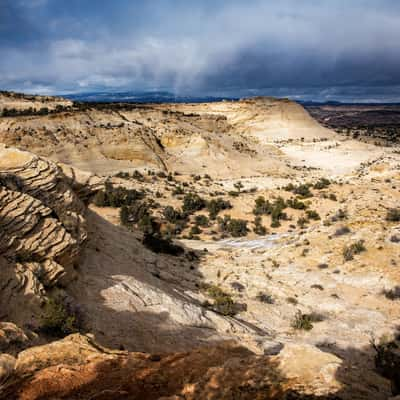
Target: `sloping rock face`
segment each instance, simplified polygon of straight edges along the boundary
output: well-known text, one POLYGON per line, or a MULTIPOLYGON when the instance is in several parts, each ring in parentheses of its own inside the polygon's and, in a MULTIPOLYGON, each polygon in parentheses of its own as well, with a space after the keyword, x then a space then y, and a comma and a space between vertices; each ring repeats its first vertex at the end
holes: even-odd
POLYGON ((79 256, 81 249, 87 238, 87 230, 85 216, 86 206, 74 191, 71 184, 72 177, 67 178, 58 165, 29 153, 1 146, 0 151, 0 315, 1 319, 23 325, 29 324, 34 316, 34 310, 39 307, 46 293, 46 288, 50 288, 56 284, 63 284, 74 278, 74 266, 79 256))
POLYGON ((376 377, 373 385, 353 384, 351 369, 347 371, 345 379, 341 379, 342 360, 331 354, 320 351, 314 347, 288 344, 277 356, 256 356, 247 349, 228 342, 183 353, 159 354, 132 353, 108 350, 95 343, 91 337, 75 334, 52 344, 31 348, 20 353, 16 359, 4 359, 3 383, 0 387, 0 398, 29 400, 50 399, 135 399, 205 400, 304 399, 386 399, 389 393, 388 389, 378 392, 374 385, 382 386, 382 378, 376 377))

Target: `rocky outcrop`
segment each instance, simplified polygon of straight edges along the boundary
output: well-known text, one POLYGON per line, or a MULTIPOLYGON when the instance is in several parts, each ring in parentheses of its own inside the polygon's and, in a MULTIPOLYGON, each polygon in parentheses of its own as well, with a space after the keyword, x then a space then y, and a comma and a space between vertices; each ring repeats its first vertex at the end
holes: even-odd
POLYGON ((354 373, 350 368, 344 379, 340 373, 343 367, 341 359, 331 354, 323 352, 312 346, 288 344, 277 356, 256 356, 247 349, 229 342, 181 353, 159 354, 133 353, 109 350, 96 344, 91 337, 76 334, 48 345, 32 348, 21 352, 15 360, 9 357, 2 362, 3 384, 0 388, 1 398, 14 398, 28 400, 51 399, 154 399, 217 400, 240 399, 245 400, 266 399, 386 399, 389 393, 388 383, 377 376, 372 384, 353 385, 351 377, 354 373))
MULTIPOLYGON (((63 284, 74 277, 74 266, 79 256, 80 251, 87 238, 87 230, 85 216, 86 206, 75 192, 73 187, 79 185, 79 181, 74 181, 74 176, 67 178, 59 166, 54 163, 29 153, 1 146, 0 151, 0 291, 0 318, 25 325, 31 321, 34 309, 40 305, 46 289, 57 284, 63 284)), ((90 188, 86 187, 85 197, 90 188)))

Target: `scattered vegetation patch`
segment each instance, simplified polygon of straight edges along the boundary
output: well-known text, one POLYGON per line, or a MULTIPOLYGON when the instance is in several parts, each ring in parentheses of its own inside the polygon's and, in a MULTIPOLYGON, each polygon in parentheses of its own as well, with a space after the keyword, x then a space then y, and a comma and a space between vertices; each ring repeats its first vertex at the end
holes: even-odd
POLYGON ((303 202, 297 198, 291 198, 286 201, 287 208, 288 207, 299 210, 304 210, 308 207, 306 203, 303 202))
POLYGON ((400 222, 400 208, 392 208, 387 210, 386 219, 387 221, 394 222, 400 222))
POLYGON ((142 242, 146 248, 156 253, 160 253, 167 254, 174 256, 179 256, 184 254, 184 248, 174 243, 170 240, 157 235, 151 234, 145 234, 142 242))
POLYGON ((115 187, 108 181, 105 186, 105 190, 97 192, 92 201, 96 206, 101 207, 114 207, 116 208, 124 206, 128 206, 133 205, 136 201, 144 198, 144 193, 140 191, 133 189, 127 189, 123 187, 115 187))
POLYGON ((220 231, 233 237, 242 237, 247 235, 248 231, 247 225, 247 221, 246 220, 238 219, 234 219, 229 216, 230 215, 225 215, 224 218, 218 218, 218 223, 220 231))
POLYGON ((62 337, 79 331, 79 319, 76 312, 71 305, 66 303, 61 297, 49 297, 45 303, 40 323, 40 329, 47 334, 57 337, 62 337))
POLYGON ((346 226, 343 226, 337 229, 336 230, 334 234, 334 236, 341 236, 347 234, 351 232, 350 228, 346 226))
POLYGON ((184 196, 182 210, 186 213, 191 214, 197 211, 199 211, 206 207, 206 201, 198 195, 193 193, 189 193, 184 196))
POLYGON ((391 300, 400 300, 400 286, 397 286, 392 289, 388 290, 384 289, 382 293, 386 296, 385 297, 391 300))
POLYGON ((259 196, 255 201, 255 206, 253 209, 253 214, 258 216, 263 215, 270 215, 272 220, 271 223, 271 227, 280 227, 280 220, 284 220, 287 219, 287 214, 283 211, 286 207, 286 204, 283 198, 281 197, 276 198, 272 203, 268 200, 266 200, 263 196, 259 196))
POLYGON ((329 179, 322 177, 324 178, 319 179, 314 185, 314 189, 321 190, 326 188, 330 186, 331 185, 331 181, 329 179))
POLYGON ((263 303, 270 304, 274 304, 275 302, 274 298, 270 294, 263 292, 259 292, 256 296, 256 300, 257 300, 263 303))
POLYGON ((348 246, 344 246, 342 254, 345 261, 349 261, 354 259, 354 256, 363 252, 366 251, 366 248, 363 240, 360 240, 348 246))
POLYGON ((291 183, 290 183, 282 189, 297 195, 304 199, 304 198, 308 198, 313 197, 313 194, 310 189, 313 186, 309 183, 295 185, 291 183))
POLYGON ((307 209, 306 214, 308 218, 309 219, 316 220, 320 220, 321 218, 319 214, 314 210, 308 210, 307 209))
POLYGON ((232 204, 227 200, 225 200, 221 198, 216 198, 218 199, 213 199, 207 202, 206 206, 207 210, 209 213, 209 217, 210 219, 215 220, 218 215, 220 211, 230 209, 232 208, 232 204))
POLYGON ((325 318, 322 314, 316 313, 304 314, 299 310, 298 310, 292 322, 291 326, 295 329, 300 330, 304 330, 308 331, 312 329, 313 327, 313 323, 322 322, 325 318))
POLYGON ((213 301, 213 303, 205 302, 204 305, 205 306, 223 315, 228 316, 233 316, 237 314, 239 310, 238 311, 238 306, 234 301, 231 296, 231 295, 223 291, 219 286, 213 285, 208 285, 204 288, 206 289, 206 293, 213 301))
POLYGON ((263 225, 262 224, 262 220, 261 216, 256 216, 254 221, 254 225, 253 232, 258 235, 263 236, 267 234, 267 230, 265 226, 263 225))

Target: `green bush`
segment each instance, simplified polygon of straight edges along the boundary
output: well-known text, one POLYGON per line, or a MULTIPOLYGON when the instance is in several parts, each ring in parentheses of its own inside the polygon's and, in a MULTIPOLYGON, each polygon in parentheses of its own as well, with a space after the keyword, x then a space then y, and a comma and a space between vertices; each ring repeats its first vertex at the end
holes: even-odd
POLYGON ((62 337, 78 331, 78 319, 76 314, 71 309, 65 305, 61 298, 50 298, 45 302, 43 313, 41 317, 41 323, 40 327, 42 331, 53 336, 62 337))
POLYGON ((259 216, 257 216, 254 221, 254 225, 253 232, 258 235, 263 236, 267 234, 267 229, 262 224, 262 218, 259 216))
POLYGON ((206 292, 209 297, 213 299, 213 303, 210 305, 207 301, 204 306, 207 306, 219 313, 226 316, 233 316, 237 314, 237 309, 235 303, 232 298, 231 295, 225 292, 219 287, 214 285, 207 286, 206 292))
POLYGON ((195 220, 195 224, 202 227, 207 227, 209 224, 209 220, 207 216, 205 215, 196 215, 195 220))
POLYGON ((283 211, 286 207, 286 203, 282 197, 276 198, 272 204, 262 196, 259 196, 255 201, 255 206, 252 212, 256 215, 271 215, 272 220, 271 227, 276 227, 280 226, 280 220, 287 219, 287 215, 283 211))
POLYGON ((307 207, 307 205, 303 202, 296 198, 290 198, 292 199, 288 199, 286 202, 287 207, 289 207, 293 209, 301 210, 305 210, 307 207))
POLYGON ((193 193, 189 193, 184 196, 182 210, 186 213, 192 213, 203 209, 206 205, 206 204, 205 200, 200 197, 199 195, 193 193))
POLYGON ((314 210, 308 210, 307 209, 306 214, 309 220, 310 219, 315 220, 319 220, 321 219, 319 213, 314 210))
POLYGON ((184 254, 184 249, 180 246, 173 243, 170 239, 163 238, 159 235, 153 235, 145 234, 143 238, 143 245, 150 250, 156 253, 160 253, 167 254, 174 256, 179 256, 184 254))
POLYGON ((253 209, 253 214, 256 215, 269 215, 271 212, 271 206, 270 202, 263 197, 264 196, 260 196, 256 198, 255 202, 255 206, 253 209))
POLYGON ((297 185, 297 186, 290 183, 285 188, 284 186, 284 190, 291 192, 302 197, 303 198, 308 198, 313 196, 312 192, 310 190, 311 184, 301 184, 297 185))
POLYGON ((198 235, 202 233, 202 230, 196 225, 195 225, 191 227, 190 232, 190 236, 197 235, 198 235))
POLYGON ((294 319, 291 324, 294 329, 303 330, 311 330, 313 327, 313 323, 322 321, 326 318, 322 315, 317 313, 303 314, 299 309, 296 314, 294 319))
POLYGON ((207 202, 206 206, 209 213, 209 218, 213 220, 216 219, 216 218, 220 211, 230 209, 232 208, 232 204, 227 200, 225 200, 221 198, 216 198, 218 199, 213 199, 207 202))
POLYGON ((107 182, 105 186, 105 190, 97 192, 92 201, 96 206, 103 207, 114 207, 116 208, 124 206, 128 206, 133 205, 136 201, 144 198, 144 193, 140 191, 133 189, 127 189, 123 187, 114 187, 111 183, 107 182))
POLYGON ((314 188, 318 190, 324 189, 328 187, 331 183, 329 179, 325 178, 321 178, 318 182, 314 184, 314 188))
POLYGON ((137 224, 142 218, 150 214, 150 207, 148 203, 144 201, 138 202, 130 206, 122 206, 120 210, 120 220, 122 224, 129 227, 133 224, 137 224))
POLYGON ((275 301, 271 295, 263 292, 259 292, 256 296, 256 300, 257 300, 264 303, 270 304, 274 304, 275 302, 275 301))
POLYGON ((400 209, 398 208, 392 208, 387 210, 386 219, 387 221, 394 222, 399 222, 400 220, 400 209))
POLYGON ((366 251, 363 240, 360 240, 348 246, 344 246, 342 253, 345 261, 349 261, 354 259, 354 255, 359 254, 362 252, 366 251))
POLYGON ((218 218, 218 222, 220 230, 225 233, 227 233, 234 237, 239 237, 246 236, 248 232, 247 223, 247 221, 240 219, 233 219, 229 216, 227 215, 223 217, 225 218, 218 218))
POLYGON ((303 217, 301 217, 297 220, 297 224, 301 229, 305 228, 305 227, 309 222, 309 220, 303 217))
POLYGON ((169 222, 172 223, 176 223, 179 221, 186 220, 187 218, 180 210, 176 210, 171 206, 166 206, 164 209, 163 214, 164 218, 169 222))

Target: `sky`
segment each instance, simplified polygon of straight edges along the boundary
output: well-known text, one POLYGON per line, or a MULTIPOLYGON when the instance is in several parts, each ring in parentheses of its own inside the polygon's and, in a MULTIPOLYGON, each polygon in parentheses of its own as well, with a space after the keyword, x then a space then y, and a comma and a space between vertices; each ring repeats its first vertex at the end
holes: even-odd
POLYGON ((205 95, 230 96, 269 95, 319 101, 335 100, 350 101, 400 101, 400 0, 121 0, 0 0, 0 89, 45 94, 61 94, 100 91, 138 91, 167 90, 179 95, 205 95))

